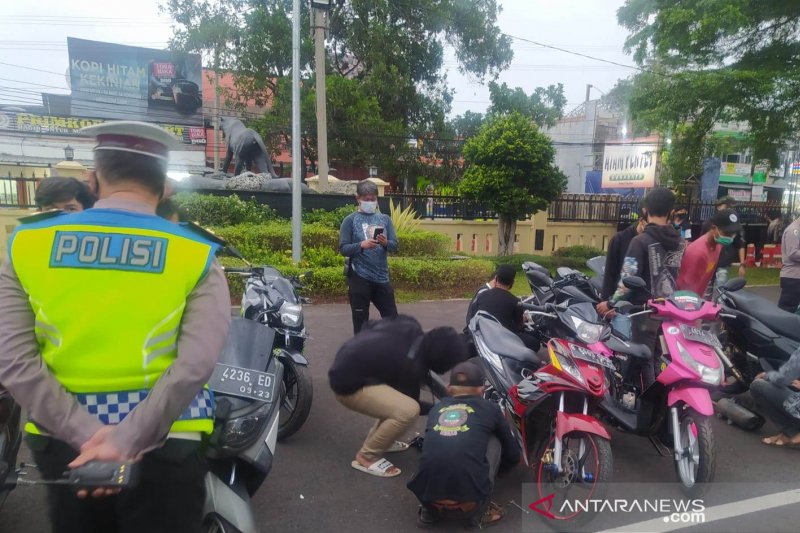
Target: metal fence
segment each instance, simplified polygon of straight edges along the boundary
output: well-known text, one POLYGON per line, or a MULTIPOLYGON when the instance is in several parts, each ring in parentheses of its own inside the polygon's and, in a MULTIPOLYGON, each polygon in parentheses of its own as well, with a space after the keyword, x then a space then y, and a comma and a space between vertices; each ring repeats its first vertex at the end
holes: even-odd
POLYGON ((480 202, 469 200, 463 197, 455 195, 444 195, 413 192, 387 191, 386 195, 394 204, 402 209, 411 206, 419 217, 433 219, 462 219, 466 220, 497 219, 496 214, 490 209, 480 202))
POLYGON ((35 193, 37 187, 42 178, 33 177, 29 178, 22 176, 14 177, 10 174, 5 177, 0 177, 0 207, 27 208, 35 207, 35 193))

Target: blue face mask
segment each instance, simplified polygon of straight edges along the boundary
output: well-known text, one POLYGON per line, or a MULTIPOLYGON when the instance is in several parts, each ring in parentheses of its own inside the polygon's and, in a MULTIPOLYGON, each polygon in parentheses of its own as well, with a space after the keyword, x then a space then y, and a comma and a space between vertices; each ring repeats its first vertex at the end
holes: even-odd
POLYGON ((361 211, 367 214, 372 214, 377 211, 378 201, 360 201, 360 205, 361 211))

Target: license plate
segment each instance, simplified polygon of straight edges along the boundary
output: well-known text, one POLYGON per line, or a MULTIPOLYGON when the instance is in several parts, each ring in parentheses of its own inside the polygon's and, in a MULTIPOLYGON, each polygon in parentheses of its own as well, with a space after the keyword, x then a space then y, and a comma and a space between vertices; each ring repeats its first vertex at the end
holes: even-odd
POLYGON ((716 335, 709 331, 699 328, 691 326, 681 323, 680 328, 683 335, 687 340, 697 342, 718 348, 722 347, 720 342, 716 335))
POLYGON ((613 362, 609 358, 595 353, 585 347, 574 344, 570 344, 570 349, 574 358, 579 359, 601 366, 614 370, 613 362))
POLYGON ((274 374, 234 366, 221 363, 217 363, 209 382, 210 389, 217 393, 225 394, 272 403, 275 394, 276 382, 274 374))

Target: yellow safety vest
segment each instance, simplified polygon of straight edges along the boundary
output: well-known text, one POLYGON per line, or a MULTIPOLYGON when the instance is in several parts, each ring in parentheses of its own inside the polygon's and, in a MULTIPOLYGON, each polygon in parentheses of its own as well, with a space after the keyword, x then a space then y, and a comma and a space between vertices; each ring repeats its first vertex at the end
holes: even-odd
MULTIPOLYGON (((64 387, 105 424, 117 424, 138 404, 177 357, 177 339, 188 295, 207 273, 218 246, 188 229, 155 216, 117 210, 91 209, 82 213, 54 216, 22 224, 12 234, 9 244, 9 258, 35 312, 35 333, 44 362, 64 387)), ((213 428, 213 398, 208 390, 203 390, 172 426, 172 432, 211 432, 213 428)), ((36 427, 29 422, 25 430, 36 433, 36 427)))

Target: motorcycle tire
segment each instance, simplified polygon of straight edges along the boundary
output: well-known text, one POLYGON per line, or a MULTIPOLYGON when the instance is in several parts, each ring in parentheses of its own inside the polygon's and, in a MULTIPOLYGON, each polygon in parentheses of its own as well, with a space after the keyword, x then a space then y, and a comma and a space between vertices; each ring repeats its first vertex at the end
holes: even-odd
POLYGON ((689 457, 685 453, 683 458, 674 461, 677 475, 682 489, 687 496, 694 498, 700 497, 707 491, 714 479, 716 462, 716 450, 715 441, 711 424, 711 418, 700 414, 692 408, 686 407, 679 416, 679 427, 681 444, 685 447, 695 442, 697 446, 697 471, 690 473, 689 468, 694 469, 692 464, 695 460, 683 461, 689 457))
POLYGON ((313 384, 310 372, 307 366, 297 364, 293 361, 287 359, 284 363, 284 372, 282 386, 282 401, 279 421, 278 440, 282 441, 297 432, 303 425, 309 416, 313 399, 313 384))
MULTIPOLYGON (((593 488, 588 498, 601 500, 605 498, 613 475, 613 456, 610 441, 593 434, 583 433, 574 433, 564 437, 575 439, 585 439, 594 450, 596 459, 595 464, 596 473, 593 488)), ((556 516, 552 518, 543 516, 543 522, 551 529, 555 531, 570 531, 582 528, 594 518, 594 514, 586 512, 579 512, 571 516, 560 517, 556 516)), ((530 463, 534 473, 534 482, 537 488, 536 498, 546 498, 548 493, 553 494, 552 490, 544 490, 542 485, 546 477, 544 457, 553 447, 554 440, 551 436, 550 441, 539 449, 531 459, 530 463)), ((558 507, 554 505, 550 508, 550 512, 558 507)), ((564 493, 563 489, 559 492, 564 493)))
POLYGON ((243 533, 217 513, 210 513, 204 518, 201 530, 204 533, 243 533))

